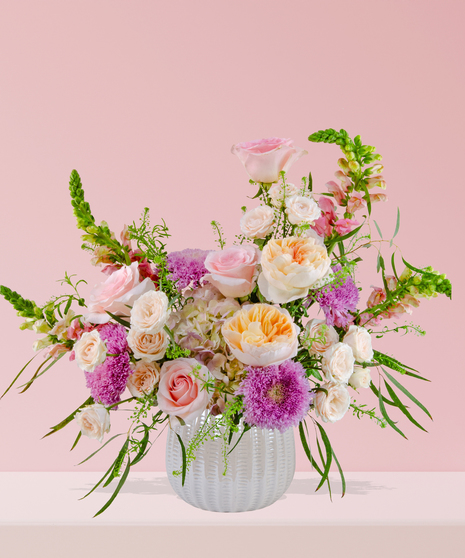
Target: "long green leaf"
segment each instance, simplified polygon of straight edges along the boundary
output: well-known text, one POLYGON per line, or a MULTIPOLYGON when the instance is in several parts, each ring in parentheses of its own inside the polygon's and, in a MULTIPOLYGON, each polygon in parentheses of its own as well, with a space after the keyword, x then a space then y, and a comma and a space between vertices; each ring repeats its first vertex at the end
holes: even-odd
POLYGON ((376 227, 378 232, 381 239, 383 239, 383 236, 381 230, 379 226, 375 220, 373 220, 374 223, 376 227))
POLYGON ((181 446, 182 454, 182 486, 184 486, 187 469, 186 451, 185 448, 184 444, 179 434, 177 432, 176 435, 178 439, 181 446))
POLYGON ((101 484, 111 472, 113 469, 116 459, 115 459, 108 470, 107 471, 104 475, 92 489, 84 496, 79 499, 80 500, 84 499, 87 497, 98 488, 101 484))
POLYGON ((130 322, 127 321, 120 317, 115 315, 112 313, 108 311, 105 312, 108 314, 109 314, 111 318, 120 324, 127 328, 130 328, 130 322))
POLYGON ((0 400, 4 397, 13 386, 16 382, 20 376, 27 367, 38 355, 39 354, 36 354, 28 361, 16 376, 12 382, 0 398, 0 400))
POLYGON ((121 433, 114 436, 107 441, 100 447, 94 452, 82 461, 75 466, 78 466, 84 463, 89 460, 99 452, 108 444, 113 440, 118 437, 124 435, 121 433))
POLYGON ((386 388, 392 399, 396 402, 398 407, 405 416, 417 427, 427 433, 427 430, 423 427, 414 419, 405 406, 398 397, 397 395, 390 385, 384 380, 386 388))
POLYGON ((82 408, 86 406, 91 404, 94 400, 91 396, 72 413, 62 421, 56 425, 50 428, 52 430, 45 435, 44 434, 43 438, 47 437, 62 429, 63 428, 73 420, 76 413, 82 408))
POLYGON ((364 184, 361 185, 365 193, 365 195, 364 197, 367 203, 368 214, 371 215, 371 200, 369 192, 367 186, 364 184))
POLYGON ((390 374, 382 368, 383 371, 391 382, 401 391, 414 403, 427 414, 427 415, 432 421, 432 416, 425 406, 416 398, 403 386, 390 374))
MULTIPOLYGON (((373 382, 371 381, 369 386, 372 392, 379 398, 379 392, 373 382)), ((397 407, 397 405, 393 402, 381 395, 382 398, 385 403, 392 406, 397 407)))
POLYGON ((132 462, 132 466, 136 464, 143 459, 149 440, 149 435, 150 431, 147 425, 143 424, 144 430, 145 430, 144 435, 141 441, 138 453, 132 462))
MULTIPOLYGON (((24 393, 30 386, 39 375, 39 373, 45 364, 50 361, 53 357, 49 356, 38 368, 30 380, 24 384, 23 384, 17 389, 24 388, 20 393, 24 393)), ((49 369, 47 368, 46 367, 45 371, 49 369)))
POLYGON ((111 504, 115 499, 126 481, 129 474, 131 463, 131 461, 128 457, 128 461, 124 472, 114 492, 111 497, 107 502, 94 516, 94 518, 103 513, 111 504))
POLYGON ((309 173, 308 182, 308 188, 311 193, 313 189, 313 180, 311 172, 309 173))
POLYGON ((251 426, 247 424, 245 424, 244 428, 236 443, 235 443, 233 447, 230 451, 229 450, 227 455, 229 455, 237 446, 241 440, 243 436, 247 431, 251 429, 251 426))
POLYGON ((81 438, 82 434, 82 431, 79 431, 79 432, 70 450, 71 451, 75 448, 81 438))
POLYGON ((337 237, 336 241, 339 242, 346 240, 351 237, 353 236, 362 228, 363 224, 358 227, 354 229, 350 232, 345 235, 338 237, 337 237))
MULTIPOLYGON (((326 471, 326 461, 323 456, 323 455, 319 441, 317 434, 316 436, 317 447, 318 449, 319 455, 323 465, 324 470, 326 471)), ((328 487, 329 494, 331 501, 332 499, 332 494, 330 480, 328 475, 325 480, 326 480, 328 487)), ((315 491, 319 490, 321 483, 320 484, 315 491)))
POLYGON ((125 457, 128 452, 129 438, 127 438, 114 463, 114 466, 108 478, 103 485, 103 488, 107 486, 111 483, 113 479, 117 477, 119 474, 120 469, 125 457))
POLYGON ((304 430, 302 424, 302 422, 306 424, 305 421, 300 421, 299 426, 299 432, 303 448, 306 455, 311 464, 320 475, 323 475, 323 471, 320 468, 314 459, 311 453, 309 445, 308 445, 304 430))
POLYGON ((381 389, 380 387, 378 392, 379 396, 378 399, 379 403, 379 407, 382 414, 385 419, 389 425, 403 437, 407 440, 407 438, 403 432, 399 429, 389 416, 384 405, 383 399, 381 393, 381 389))
MULTIPOLYGON (((342 486, 342 493, 341 497, 345 496, 346 490, 346 482, 345 477, 343 473, 343 471, 337 458, 333 448, 331 445, 332 455, 335 461, 340 475, 342 486)), ((318 423, 317 422, 319 429, 320 427, 320 431, 324 431, 323 427, 318 423)))
POLYGON ((400 210, 398 206, 397 211, 397 218, 395 230, 390 244, 392 246, 393 239, 395 238, 399 230, 400 224, 400 210))
POLYGON ((399 279, 396 269, 395 264, 395 252, 393 252, 391 258, 391 265, 393 270, 394 276, 395 276, 398 281, 399 279))
POLYGON ((323 475, 317 488, 316 491, 318 491, 327 479, 329 474, 332 461, 332 456, 333 454, 331 445, 329 439, 326 434, 326 433, 319 423, 315 421, 315 425, 316 424, 320 432, 321 437, 325 447, 326 453, 326 461, 324 469, 323 475))

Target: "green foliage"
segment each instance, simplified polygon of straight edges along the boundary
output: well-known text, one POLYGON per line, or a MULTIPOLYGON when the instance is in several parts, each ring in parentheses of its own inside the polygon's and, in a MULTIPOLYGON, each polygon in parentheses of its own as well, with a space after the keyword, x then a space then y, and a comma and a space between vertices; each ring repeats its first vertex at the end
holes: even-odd
POLYGON ((223 229, 221 225, 218 221, 212 219, 211 224, 214 234, 218 236, 218 237, 215 241, 221 250, 223 250, 225 245, 226 245, 226 240, 224 237, 224 233, 223 229))
POLYGON ((353 415, 360 419, 364 416, 369 416, 370 420, 374 420, 376 424, 382 428, 384 428, 388 425, 385 419, 377 416, 374 408, 368 409, 366 404, 357 405, 355 398, 350 405, 353 411, 353 415))
POLYGON ((17 310, 18 316, 29 318, 38 319, 43 317, 42 311, 38 307, 34 301, 27 299, 23 298, 20 294, 12 290, 5 286, 0 285, 0 293, 9 303, 13 305, 14 309, 17 310))

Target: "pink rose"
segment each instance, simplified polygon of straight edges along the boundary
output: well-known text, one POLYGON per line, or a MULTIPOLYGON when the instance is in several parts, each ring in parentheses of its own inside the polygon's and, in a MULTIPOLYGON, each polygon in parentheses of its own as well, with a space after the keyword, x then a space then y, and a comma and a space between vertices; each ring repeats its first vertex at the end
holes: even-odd
POLYGON ((343 236, 346 234, 350 233, 355 227, 359 225, 359 222, 354 219, 338 219, 340 220, 336 221, 334 225, 336 230, 339 235, 343 236))
POLYGON ((261 183, 273 183, 279 180, 281 171, 287 172, 293 163, 308 152, 293 145, 293 140, 274 137, 270 138, 239 143, 232 147, 232 153, 237 155, 244 166, 249 176, 253 181, 261 183))
POLYGON ((221 251, 212 251, 207 255, 204 266, 211 273, 204 276, 204 279, 208 281, 212 284, 226 297, 239 298, 247 295, 251 293, 255 286, 257 274, 257 264, 259 263, 261 254, 259 249, 254 245, 240 245, 231 247, 221 251))
POLYGON ((102 283, 95 286, 90 295, 89 313, 86 317, 87 321, 93 323, 102 324, 106 323, 110 320, 110 316, 105 312, 108 311, 116 315, 129 316, 129 308, 141 295, 149 291, 155 290, 154 283, 148 278, 141 282, 137 262, 133 262, 130 266, 124 266, 113 273, 102 283))
POLYGON ((160 373, 158 396, 158 405, 160 409, 171 416, 179 417, 185 421, 192 420, 200 416, 207 406, 212 396, 205 387, 205 382, 212 379, 208 368, 192 358, 179 358, 172 361, 165 361, 162 366, 160 373))

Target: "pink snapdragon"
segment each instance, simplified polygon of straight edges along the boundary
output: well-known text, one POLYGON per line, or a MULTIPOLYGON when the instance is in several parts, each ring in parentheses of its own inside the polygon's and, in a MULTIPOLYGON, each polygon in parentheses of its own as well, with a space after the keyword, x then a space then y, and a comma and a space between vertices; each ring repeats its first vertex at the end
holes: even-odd
POLYGON ((89 332, 93 330, 96 326, 92 324, 86 322, 83 319, 81 323, 79 319, 75 319, 67 329, 67 338, 71 340, 75 340, 75 341, 79 340, 84 332, 89 332))
POLYGON ((357 191, 353 191, 348 201, 347 206, 347 211, 352 214, 359 210, 367 207, 367 203, 363 196, 361 192, 357 191))
POLYGON ((329 181, 325 186, 326 186, 329 192, 333 194, 335 200, 338 205, 341 205, 346 196, 346 190, 343 189, 340 185, 333 181, 329 181))
POLYGON ((339 235, 343 236, 346 234, 350 233, 353 229, 359 225, 358 221, 354 219, 340 219, 334 223, 334 227, 339 235))
POLYGON ((370 194, 370 199, 371 203, 380 202, 384 202, 388 201, 388 198, 386 194, 380 193, 376 193, 374 194, 370 194))

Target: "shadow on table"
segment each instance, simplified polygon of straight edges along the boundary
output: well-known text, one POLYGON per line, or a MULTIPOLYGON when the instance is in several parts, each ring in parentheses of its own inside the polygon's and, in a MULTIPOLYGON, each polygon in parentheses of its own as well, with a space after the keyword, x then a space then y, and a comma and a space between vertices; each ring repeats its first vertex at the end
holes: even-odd
MULTIPOLYGON (((121 490, 121 493, 144 495, 175 495, 167 477, 150 480, 136 478, 128 478, 121 490)), ((326 483, 318 492, 314 492, 320 480, 316 479, 294 479, 286 493, 281 499, 285 499, 287 494, 305 495, 312 496, 328 495, 328 488, 326 483)), ((346 494, 355 495, 367 495, 376 491, 383 491, 392 490, 395 488, 377 484, 370 481, 356 480, 347 480, 346 494)), ((342 485, 340 480, 331 480, 331 488, 333 496, 340 496, 342 492, 342 485)), ((97 493, 113 493, 115 486, 114 482, 107 487, 99 487, 94 491, 97 493)), ((93 484, 88 486, 73 489, 87 492, 93 488, 93 484)))
MULTIPOLYGON (((313 479, 294 479, 285 494, 293 494, 315 496, 325 495, 326 497, 329 494, 328 487, 326 483, 316 493, 315 491, 319 483, 319 478, 313 479)), ((367 495, 376 491, 383 491, 392 490, 395 488, 377 484, 370 481, 356 480, 350 480, 346 479, 346 494, 357 495, 367 495)), ((340 496, 342 493, 342 484, 340 480, 331 480, 331 490, 333 496, 340 496)), ((280 499, 285 499, 286 495, 285 495, 280 499)))

